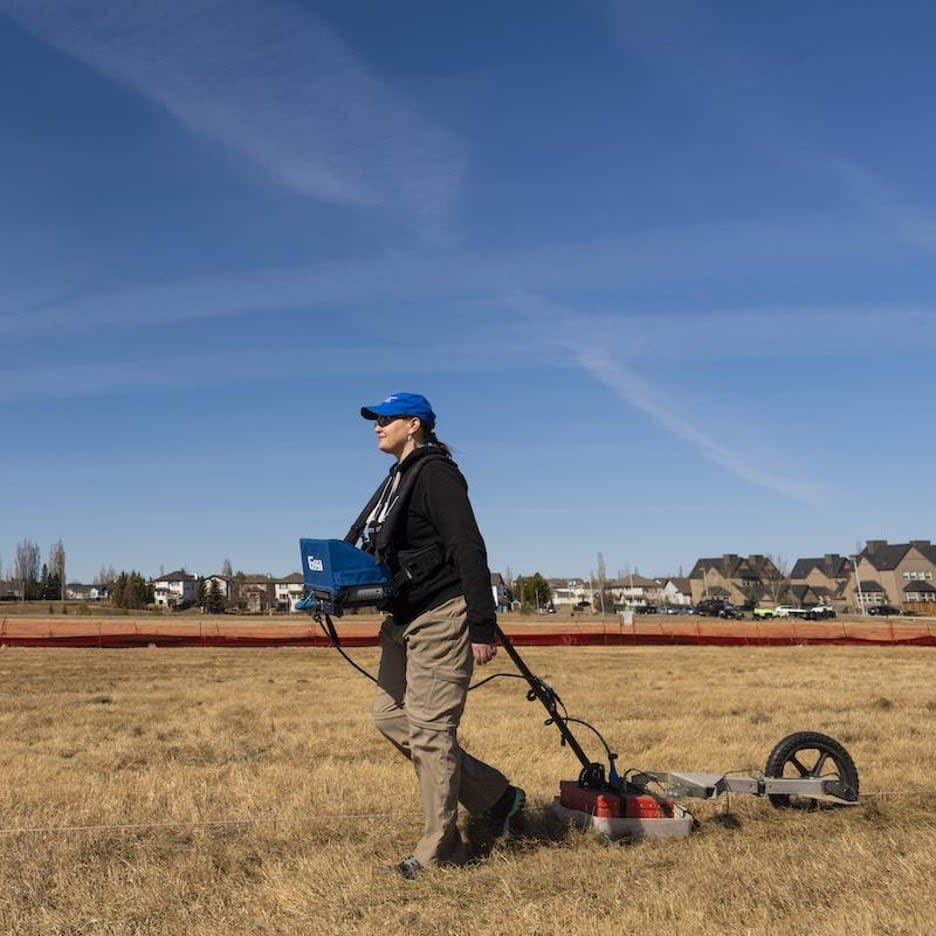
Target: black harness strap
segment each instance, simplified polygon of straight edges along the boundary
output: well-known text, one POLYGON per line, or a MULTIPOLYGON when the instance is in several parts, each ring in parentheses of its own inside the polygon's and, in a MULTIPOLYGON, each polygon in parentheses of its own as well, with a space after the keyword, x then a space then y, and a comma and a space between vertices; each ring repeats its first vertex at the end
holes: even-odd
POLYGON ((380 484, 348 531, 344 538, 344 542, 354 545, 360 540, 366 526, 368 518, 377 505, 390 477, 396 472, 398 466, 394 465, 390 470, 387 478, 380 484))
POLYGON ((405 509, 421 471, 430 461, 445 460, 457 470, 455 462, 441 450, 433 451, 431 447, 409 465, 395 464, 373 494, 345 536, 344 541, 355 546, 366 532, 369 518, 377 507, 386 491, 390 488, 393 477, 402 466, 403 469, 399 485, 392 496, 392 504, 387 513, 386 518, 369 542, 364 544, 362 548, 369 552, 385 551, 392 541, 392 535, 399 517, 405 516, 405 509))
POLYGON ((444 452, 430 449, 419 454, 412 463, 394 467, 387 478, 374 494, 351 529, 345 541, 354 545, 358 538, 365 537, 361 548, 371 553, 381 562, 387 562, 393 550, 393 543, 398 524, 405 521, 406 511, 418 478, 424 467, 434 461, 445 461, 457 471, 457 465, 444 452), (390 490, 389 504, 383 505, 382 516, 378 522, 368 525, 369 518, 381 502, 384 494, 390 490), (399 482, 394 491, 392 482, 396 473, 401 468, 399 482), (358 534, 355 540, 348 539, 353 534, 358 534))

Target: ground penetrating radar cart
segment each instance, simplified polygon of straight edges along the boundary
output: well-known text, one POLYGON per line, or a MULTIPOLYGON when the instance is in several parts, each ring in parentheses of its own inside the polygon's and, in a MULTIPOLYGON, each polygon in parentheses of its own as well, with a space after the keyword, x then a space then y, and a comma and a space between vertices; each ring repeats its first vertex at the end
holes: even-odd
MULTIPOLYGON (((616 768, 617 757, 598 730, 582 719, 571 717, 555 690, 530 670, 505 633, 496 626, 497 638, 529 687, 527 700, 541 702, 548 714, 545 724, 557 726, 563 744, 571 748, 582 767, 576 780, 562 780, 552 808, 562 818, 582 828, 592 828, 612 839, 651 837, 666 838, 688 836, 696 821, 683 803, 687 799, 715 799, 724 794, 739 793, 767 797, 776 808, 813 808, 857 805, 859 782, 856 766, 846 749, 832 737, 815 731, 800 731, 786 736, 770 751, 764 770, 753 775, 659 771, 630 771, 619 777, 616 768), (594 733, 605 750, 608 766, 589 759, 570 729, 570 724, 582 725, 594 733)), ((299 544, 307 596, 297 607, 311 612, 332 644, 355 669, 374 679, 345 655, 332 621, 347 609, 384 604, 399 585, 371 555, 343 541, 302 539, 299 544)), ((518 676, 498 673, 479 681, 472 689, 500 676, 518 676)))

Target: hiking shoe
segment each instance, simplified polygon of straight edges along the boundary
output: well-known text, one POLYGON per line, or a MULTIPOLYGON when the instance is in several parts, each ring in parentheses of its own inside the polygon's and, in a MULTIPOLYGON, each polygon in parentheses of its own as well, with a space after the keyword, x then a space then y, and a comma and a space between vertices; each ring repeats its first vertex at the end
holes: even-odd
POLYGON ((511 824, 518 814, 524 809, 526 802, 526 795, 523 789, 513 786, 509 786, 501 798, 486 812, 485 817, 491 824, 497 837, 507 836, 511 830, 511 824))
POLYGON ((400 876, 407 880, 413 880, 423 869, 421 863, 412 855, 403 858, 397 865, 395 869, 400 876))

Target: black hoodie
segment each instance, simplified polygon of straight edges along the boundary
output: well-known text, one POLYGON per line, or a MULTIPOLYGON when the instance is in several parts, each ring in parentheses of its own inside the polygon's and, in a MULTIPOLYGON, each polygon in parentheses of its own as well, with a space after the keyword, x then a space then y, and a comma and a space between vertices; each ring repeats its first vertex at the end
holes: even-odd
POLYGON ((403 516, 395 516, 384 525, 390 530, 390 540, 381 558, 388 563, 394 577, 406 563, 407 557, 435 545, 440 547, 439 560, 411 581, 397 588, 389 607, 396 623, 405 626, 422 613, 460 595, 464 596, 467 607, 467 621, 471 643, 493 643, 496 615, 485 546, 469 501, 467 482, 453 460, 439 456, 440 450, 428 444, 417 449, 394 468, 401 473, 399 491, 406 490, 406 473, 428 456, 434 456, 420 466, 415 483, 400 506, 405 512, 403 516))

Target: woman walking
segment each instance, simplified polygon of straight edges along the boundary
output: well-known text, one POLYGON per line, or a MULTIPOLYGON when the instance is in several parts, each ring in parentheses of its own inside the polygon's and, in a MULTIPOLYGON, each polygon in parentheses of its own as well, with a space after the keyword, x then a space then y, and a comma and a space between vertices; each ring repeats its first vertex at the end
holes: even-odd
POLYGON ((412 878, 424 868, 463 864, 468 856, 457 826, 458 802, 472 815, 487 818, 499 834, 508 834, 511 822, 525 804, 525 791, 508 783, 501 772, 466 753, 459 745, 457 733, 474 664, 483 665, 495 658, 495 610, 485 547, 468 498, 467 485, 448 448, 435 437, 435 415, 427 399, 419 394, 396 393, 377 405, 361 407, 362 417, 374 422, 378 448, 395 459, 393 467, 346 537, 387 565, 393 578, 394 594, 380 636, 382 650, 374 712, 376 726, 404 756, 412 761, 419 784, 425 820, 424 832, 413 852, 395 867, 404 878, 412 878))

